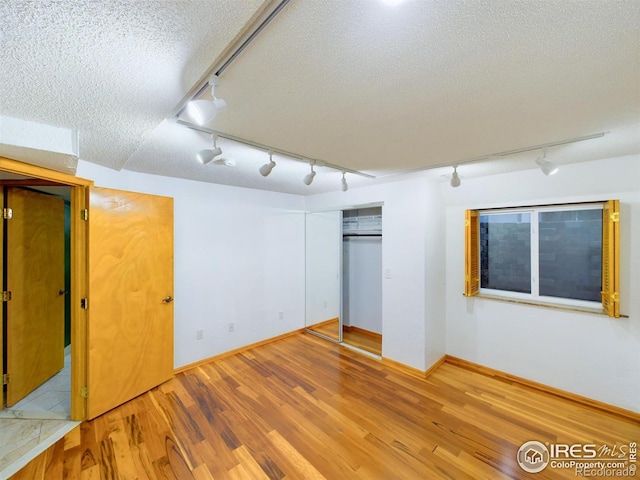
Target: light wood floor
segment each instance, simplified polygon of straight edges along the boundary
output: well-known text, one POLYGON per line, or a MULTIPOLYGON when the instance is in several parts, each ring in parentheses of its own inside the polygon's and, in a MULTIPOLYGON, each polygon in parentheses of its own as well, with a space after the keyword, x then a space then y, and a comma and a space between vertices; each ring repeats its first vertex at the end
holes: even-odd
MULTIPOLYGON (((380 356, 382 353, 382 336, 372 332, 368 332, 358 328, 352 329, 348 327, 343 327, 343 342, 371 353, 380 356)), ((308 327, 309 329, 338 341, 339 321, 340 320, 336 319, 328 322, 323 322, 319 324, 308 327)))
POLYGON ((350 345, 361 349, 376 355, 381 356, 382 352, 382 336, 374 333, 359 329, 351 329, 348 327, 343 327, 343 342, 350 345))
POLYGON ((424 380, 403 373, 366 356, 309 334, 300 334, 181 373, 172 380, 93 421, 82 424, 79 432, 49 450, 44 466, 25 471, 14 479, 180 479, 332 479, 521 479, 575 478, 574 471, 547 469, 537 474, 526 474, 516 463, 516 451, 525 441, 621 444, 640 440, 640 424, 531 389, 445 363, 424 380))

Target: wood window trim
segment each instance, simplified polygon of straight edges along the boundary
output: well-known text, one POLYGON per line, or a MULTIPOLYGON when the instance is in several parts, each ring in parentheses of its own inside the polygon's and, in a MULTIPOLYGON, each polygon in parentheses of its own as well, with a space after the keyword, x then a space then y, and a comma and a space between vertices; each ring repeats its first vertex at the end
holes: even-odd
MULTIPOLYGON (((602 262, 602 309, 607 316, 620 319, 620 211, 619 200, 608 200, 603 203, 602 262)), ((464 295, 468 297, 478 296, 480 289, 480 273, 479 210, 469 210, 465 210, 465 274, 464 295)), ((541 302, 516 301, 511 303, 545 306, 553 308, 563 308, 541 302)), ((595 313, 591 310, 576 308, 566 308, 569 310, 595 313)), ((496 297, 483 295, 482 298, 497 299, 496 297)))
POLYGON ((465 215, 465 280, 464 295, 469 297, 478 295, 480 288, 480 263, 479 240, 479 210, 466 210, 465 215))
POLYGON ((602 254, 602 308, 609 317, 620 318, 620 283, 619 279, 620 259, 620 211, 619 200, 609 200, 603 204, 603 211, 602 254))

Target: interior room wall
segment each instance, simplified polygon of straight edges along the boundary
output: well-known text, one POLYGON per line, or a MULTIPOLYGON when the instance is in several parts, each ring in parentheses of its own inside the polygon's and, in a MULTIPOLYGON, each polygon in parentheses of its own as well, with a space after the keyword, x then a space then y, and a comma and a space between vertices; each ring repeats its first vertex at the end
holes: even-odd
POLYGON ((237 348, 304 327, 305 304, 304 269, 304 199, 299 196, 233 187, 123 171, 119 172, 80 161, 77 176, 94 180, 96 186, 128 190, 174 197, 175 292, 175 366, 180 367, 237 348), (204 338, 197 341, 195 333, 202 329, 204 338), (228 332, 230 323, 234 323, 234 332, 228 332))
POLYGON ((382 256, 383 273, 382 288, 382 356, 423 371, 444 355, 445 343, 444 308, 445 285, 443 280, 444 270, 444 234, 438 230, 443 209, 441 193, 437 183, 424 177, 410 179, 367 187, 353 188, 346 192, 340 191, 306 197, 306 209, 312 211, 353 208, 367 204, 383 202, 382 213, 382 229, 383 233, 382 256))
POLYGON ((465 179, 459 188, 442 187, 447 206, 446 211, 446 348, 448 354, 577 394, 635 411, 640 411, 640 295, 640 172, 640 155, 561 166, 557 175, 546 177, 537 169, 473 179, 465 179), (464 264, 464 209, 606 200, 621 199, 621 312, 630 318, 613 319, 602 315, 564 311, 541 307, 514 304, 479 298, 463 298, 464 264))

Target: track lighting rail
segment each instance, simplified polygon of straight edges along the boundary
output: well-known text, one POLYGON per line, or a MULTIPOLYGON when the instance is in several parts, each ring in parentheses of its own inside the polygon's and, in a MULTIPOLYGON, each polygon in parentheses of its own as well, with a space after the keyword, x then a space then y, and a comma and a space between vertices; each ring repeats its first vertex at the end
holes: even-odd
POLYGON ((412 173, 446 167, 454 165, 458 167, 462 165, 493 159, 497 157, 503 157, 538 150, 589 140, 603 137, 603 136, 610 132, 602 132, 594 134, 547 143, 531 146, 510 150, 480 156, 453 162, 449 162, 431 166, 418 168, 379 176, 375 178, 385 178, 412 173))
POLYGON ((373 175, 347 168, 318 159, 316 160, 291 152, 277 148, 272 147, 239 137, 197 125, 178 119, 176 123, 197 131, 229 140, 246 145, 268 152, 271 150, 275 154, 281 155, 296 161, 307 163, 314 161, 314 166, 320 166, 372 179, 377 178, 373 175))

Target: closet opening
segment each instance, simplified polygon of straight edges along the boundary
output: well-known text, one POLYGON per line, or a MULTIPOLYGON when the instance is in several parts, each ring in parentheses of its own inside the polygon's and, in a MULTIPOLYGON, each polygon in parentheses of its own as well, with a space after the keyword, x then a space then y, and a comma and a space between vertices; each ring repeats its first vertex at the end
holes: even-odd
POLYGON ((377 356, 382 355, 382 206, 343 210, 342 238, 342 342, 377 356))
POLYGON ((307 213, 305 217, 306 252, 305 256, 306 320, 306 331, 381 359, 382 350, 382 204, 371 204, 329 211, 307 213))

